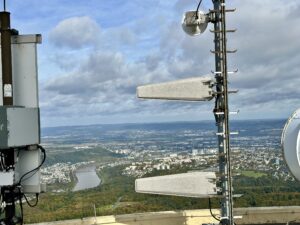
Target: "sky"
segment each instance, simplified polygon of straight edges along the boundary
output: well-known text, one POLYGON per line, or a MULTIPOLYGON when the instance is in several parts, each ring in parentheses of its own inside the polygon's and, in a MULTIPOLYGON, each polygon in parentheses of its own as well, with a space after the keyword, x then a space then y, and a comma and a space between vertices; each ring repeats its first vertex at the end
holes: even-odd
MULTIPOLYGON (((213 34, 209 32, 210 26, 201 36, 191 37, 184 33, 181 27, 182 16, 185 11, 196 9, 198 1, 193 0, 45 0, 7 0, 7 8, 11 13, 11 25, 22 34, 42 33, 43 43, 38 46, 39 88, 42 127, 56 126, 111 123, 137 123, 204 120, 213 120, 213 102, 187 102, 152 100, 141 100, 136 98, 136 87, 140 85, 174 80, 211 74, 214 67, 214 55, 209 52, 213 47, 213 34)), ((239 69, 238 73, 230 76, 230 88, 239 90, 238 94, 230 94, 230 110, 240 110, 239 115, 230 117, 234 119, 261 119, 288 118, 300 105, 300 40, 300 0, 227 0, 227 8, 237 8, 235 13, 227 14, 228 29, 237 28, 237 33, 227 35, 229 49, 238 49, 237 53, 228 55, 229 70, 239 69)), ((211 1, 205 0, 200 9, 207 12, 212 6, 211 1)))

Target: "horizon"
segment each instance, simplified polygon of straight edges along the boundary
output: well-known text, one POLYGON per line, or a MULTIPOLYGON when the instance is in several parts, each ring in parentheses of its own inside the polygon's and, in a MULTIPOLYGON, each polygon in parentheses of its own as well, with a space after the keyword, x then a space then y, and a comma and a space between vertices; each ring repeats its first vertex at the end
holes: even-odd
MULTIPOLYGON (((215 123, 215 120, 191 120, 189 121, 160 121, 162 122, 156 121, 158 122, 152 121, 154 122, 149 121, 145 122, 119 123, 104 123, 88 124, 84 124, 78 125, 80 124, 56 126, 41 127, 41 129, 54 128, 71 127, 75 127, 94 126, 105 126, 124 125, 138 125, 157 124, 163 124, 182 123, 193 123, 210 122, 215 123)), ((288 118, 258 118, 256 119, 236 119, 232 120, 231 118, 230 122, 234 122, 253 121, 287 121, 288 118)))

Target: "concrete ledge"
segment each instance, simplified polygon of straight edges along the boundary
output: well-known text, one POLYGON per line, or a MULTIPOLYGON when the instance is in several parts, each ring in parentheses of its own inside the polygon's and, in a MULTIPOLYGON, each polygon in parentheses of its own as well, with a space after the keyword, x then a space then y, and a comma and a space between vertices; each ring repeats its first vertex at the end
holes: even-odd
MULTIPOLYGON (((71 220, 51 222, 41 223, 34 225, 86 225, 97 224, 102 225, 106 224, 117 225, 192 225, 202 223, 207 223, 218 222, 212 218, 208 210, 187 210, 185 211, 170 211, 158 212, 142 213, 121 215, 111 216, 93 217, 75 220, 71 220)), ((219 210, 213 210, 214 214, 219 214, 219 210)))
MULTIPOLYGON (((156 212, 132 214, 111 216, 95 217, 74 220, 40 223, 34 225, 90 225, 94 224, 103 225, 107 224, 108 225, 200 225, 204 223, 219 223, 211 217, 209 210, 205 209, 206 210, 196 210, 174 211, 156 212)), ((246 208, 238 208, 234 210, 236 216, 243 216, 243 218, 235 220, 236 224, 275 224, 300 223, 300 206, 292 206, 290 207, 268 207, 246 208)), ((219 214, 219 210, 214 209, 213 214, 219 214)))
POLYGON ((291 206, 287 207, 266 207, 244 208, 238 208, 233 211, 235 211, 235 215, 240 215, 244 217, 241 219, 236 220, 237 225, 238 224, 286 224, 291 222, 295 223, 299 223, 300 221, 300 207, 298 206, 291 206))

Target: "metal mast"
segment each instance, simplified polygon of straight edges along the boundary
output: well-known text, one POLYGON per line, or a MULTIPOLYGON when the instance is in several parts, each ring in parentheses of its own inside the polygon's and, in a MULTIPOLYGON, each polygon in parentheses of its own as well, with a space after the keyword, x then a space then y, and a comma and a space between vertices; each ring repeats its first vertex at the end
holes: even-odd
POLYGON ((214 112, 218 131, 219 164, 220 184, 222 198, 221 203, 221 224, 234 225, 233 210, 233 197, 232 182, 231 159, 230 138, 228 96, 228 81, 227 58, 227 53, 233 53, 237 51, 227 51, 227 45, 226 32, 234 32, 234 30, 226 30, 226 12, 230 12, 235 10, 225 10, 225 0, 213 0, 214 8, 211 12, 214 16, 214 30, 212 31, 214 34, 215 50, 211 52, 215 54, 215 66, 216 88, 216 99, 214 112))
MULTIPOLYGON (((152 99, 178 100, 187 101, 203 101, 215 99, 215 105, 214 112, 216 123, 218 129, 219 169, 219 180, 218 184, 219 190, 217 197, 221 197, 221 214, 220 223, 223 225, 234 225, 233 208, 233 198, 232 181, 231 160, 230 135, 235 133, 230 133, 229 124, 229 107, 228 94, 237 92, 228 90, 228 75, 238 71, 228 72, 227 63, 227 53, 235 53, 236 50, 231 51, 227 50, 227 40, 226 36, 227 32, 235 32, 235 30, 226 30, 226 12, 235 12, 235 9, 226 9, 225 4, 225 0, 212 0, 214 7, 209 13, 205 14, 199 10, 202 0, 200 0, 196 11, 189 11, 184 14, 182 25, 183 30, 189 35, 193 36, 198 35, 204 32, 209 22, 214 23, 214 29, 210 31, 214 34, 215 50, 210 52, 215 53, 215 78, 208 82, 203 80, 198 80, 200 86, 194 87, 195 81, 190 79, 182 80, 171 82, 141 86, 137 88, 137 95, 139 98, 152 99), (214 90, 211 88, 215 86, 214 90)), ((157 193, 157 190, 137 187, 135 189, 142 193, 157 193)), ((159 192, 165 194, 173 193, 171 187, 159 192)), ((137 181, 146 187, 147 185, 147 180, 141 179, 137 181)), ((158 185, 163 182, 163 178, 157 180, 158 185)))
POLYGON ((5 11, 1 11, 3 12, 0 12, 0 17, 1 39, 1 43, 2 73, 3 95, 3 105, 13 105, 13 100, 12 79, 12 63, 11 42, 11 38, 10 17, 10 13, 5 11))

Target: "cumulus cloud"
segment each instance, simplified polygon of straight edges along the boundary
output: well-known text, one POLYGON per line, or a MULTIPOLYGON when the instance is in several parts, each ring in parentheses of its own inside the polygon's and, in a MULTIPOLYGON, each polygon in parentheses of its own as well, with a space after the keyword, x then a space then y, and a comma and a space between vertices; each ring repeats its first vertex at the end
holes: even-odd
POLYGON ((116 41, 116 43, 122 46, 123 45, 133 45, 136 43, 137 39, 137 35, 131 30, 127 27, 123 27, 121 28, 113 29, 108 32, 107 37, 114 37, 116 41))
POLYGON ((126 61, 121 53, 111 52, 101 52, 91 53, 78 69, 66 75, 54 78, 50 80, 42 86, 42 102, 41 106, 45 116, 54 117, 60 117, 64 115, 70 116, 69 119, 73 116, 77 116, 83 114, 86 116, 94 116, 99 115, 104 116, 108 115, 137 113, 144 110, 148 111, 152 109, 151 103, 143 102, 139 102, 136 98, 135 94, 136 86, 145 83, 155 82, 158 77, 161 78, 157 80, 168 79, 169 73, 161 67, 154 70, 149 70, 145 62, 135 63, 133 64, 126 61))
MULTIPOLYGON (((101 118, 111 122, 126 122, 126 118, 133 123, 135 117, 139 121, 143 114, 148 121, 152 119, 169 120, 173 118, 204 119, 211 118, 212 103, 202 103, 204 104, 137 100, 134 89, 139 85, 208 74, 214 67, 214 55, 208 51, 213 48, 213 35, 207 30, 203 35, 196 37, 187 36, 181 29, 180 20, 181 11, 193 5, 191 1, 177 0, 165 15, 165 8, 158 6, 154 10, 144 11, 143 16, 122 24, 100 29, 98 23, 89 17, 75 17, 60 22, 50 33, 51 41, 57 46, 78 49, 93 43, 93 48, 76 58, 70 62, 68 53, 60 52, 61 61, 66 60, 65 67, 62 75, 48 80, 42 86, 42 109, 46 116, 71 123, 81 123, 76 119, 83 119, 85 123, 103 122, 101 118), (83 38, 79 38, 82 30, 88 31, 83 38), (70 63, 78 65, 69 69, 70 63), (145 24, 145 29, 141 29, 141 24, 145 24), (100 35, 95 39, 95 31, 100 35), (116 120, 117 116, 123 121, 116 120), (85 29, 77 29, 79 26, 85 29)), ((228 56, 230 71, 238 67, 240 72, 236 75, 230 75, 230 87, 240 89, 239 94, 230 96, 231 108, 239 108, 243 111, 242 118, 264 118, 271 112, 270 116, 287 117, 300 103, 300 82, 298 66, 300 59, 300 42, 297 41, 300 34, 300 17, 294 16, 299 4, 296 0, 288 1, 278 1, 275 5, 273 0, 265 0, 241 1, 235 0, 230 3, 230 7, 235 7, 239 10, 232 15, 228 15, 228 28, 238 28, 237 34, 228 34, 228 48, 238 48, 238 54, 228 56)))
POLYGON ((49 37, 50 41, 57 47, 66 47, 74 49, 82 48, 82 47, 91 45, 97 42, 98 35, 101 30, 96 21, 87 16, 80 17, 74 17, 66 19, 57 24, 50 32, 49 37))

